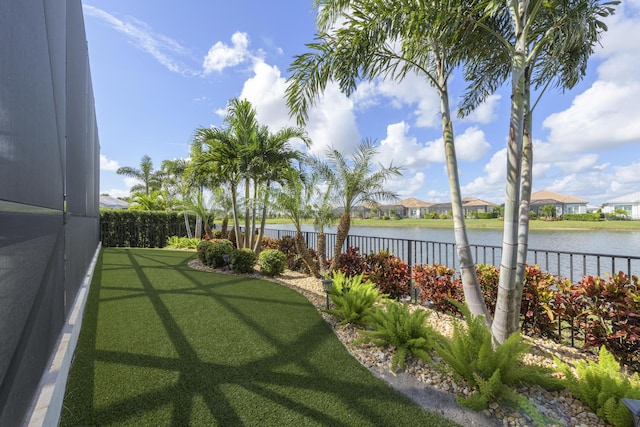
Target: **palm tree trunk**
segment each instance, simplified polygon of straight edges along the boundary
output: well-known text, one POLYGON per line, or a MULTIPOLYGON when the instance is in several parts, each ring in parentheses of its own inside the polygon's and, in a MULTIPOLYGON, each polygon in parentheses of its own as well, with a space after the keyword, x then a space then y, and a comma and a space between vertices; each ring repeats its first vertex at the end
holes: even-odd
POLYGON ((245 181, 245 230, 244 243, 244 247, 250 248, 250 239, 253 232, 250 228, 250 205, 249 207, 250 201, 250 182, 248 177, 245 181))
POLYGON ((316 264, 308 249, 303 237, 302 232, 298 230, 295 236, 295 241, 296 249, 298 253, 309 270, 312 275, 317 278, 321 277, 316 264))
POLYGON ((318 255, 319 263, 319 268, 321 273, 325 273, 326 269, 326 236, 323 231, 319 231, 317 238, 317 243, 316 250, 318 255))
POLYGON ((240 227, 238 214, 237 197, 237 188, 235 182, 230 185, 232 197, 232 206, 234 221, 234 231, 235 237, 234 235, 235 244, 238 249, 242 249, 242 241, 240 238, 241 234, 240 233, 240 227))
POLYGON ((184 221, 185 219, 185 225, 187 236, 190 240, 193 236, 193 235, 191 231, 189 219, 188 214, 186 211, 183 211, 184 221))
POLYGON ((440 106, 442 118, 443 136, 452 206, 456 247, 460 265, 460 271, 466 304, 473 315, 484 315, 486 320, 489 325, 491 321, 483 296, 481 288, 479 284, 468 238, 462 206, 462 201, 456 155, 454 143, 453 126, 451 120, 447 86, 445 74, 441 71, 439 85, 440 106))
POLYGON ((342 247, 348 235, 350 228, 350 224, 351 220, 350 216, 348 212, 344 212, 341 216, 338 226, 336 236, 336 242, 334 248, 333 256, 330 268, 330 271, 335 271, 338 267, 338 262, 339 256, 342 252, 342 247))
POLYGON ((261 250, 261 245, 264 234, 265 227, 266 223, 268 198, 270 194, 270 182, 268 182, 266 186, 263 200, 262 209, 262 213, 260 226, 259 233, 256 240, 254 248, 255 255, 258 256, 261 250))
POLYGON ((221 227, 221 239, 227 239, 228 237, 228 230, 227 232, 228 224, 228 215, 225 214, 225 215, 222 220, 221 227))
POLYGON ((197 238, 201 238, 202 236, 202 220, 201 216, 197 215, 196 214, 195 231, 195 237, 197 238))
POLYGON ((516 53, 513 60, 512 75, 512 99, 511 116, 507 152, 507 169, 505 201, 503 243, 498 291, 494 321, 492 325, 492 333, 494 340, 501 345, 514 331, 515 318, 514 301, 516 295, 515 288, 515 274, 517 259, 518 220, 521 176, 524 109, 524 75, 526 44, 526 31, 517 24, 524 21, 523 17, 527 10, 518 9, 516 18, 516 53))
POLYGON ((518 237, 517 260, 515 280, 516 288, 516 294, 513 301, 515 314, 514 319, 514 331, 519 329, 520 318, 519 314, 521 305, 526 271, 526 263, 528 247, 529 225, 530 201, 532 189, 532 167, 533 163, 532 128, 532 112, 530 108, 530 75, 528 71, 525 76, 525 102, 524 106, 526 114, 524 120, 523 150, 522 165, 522 183, 518 229, 518 237))

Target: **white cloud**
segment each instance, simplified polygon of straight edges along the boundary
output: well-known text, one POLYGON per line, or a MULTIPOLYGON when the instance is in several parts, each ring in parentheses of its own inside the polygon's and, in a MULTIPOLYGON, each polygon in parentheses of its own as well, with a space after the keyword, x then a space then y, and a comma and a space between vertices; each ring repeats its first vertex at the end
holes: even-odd
POLYGON ((129 17, 124 20, 118 18, 101 9, 85 4, 83 7, 84 15, 94 17, 106 23, 114 29, 125 36, 130 43, 137 48, 151 55, 159 62, 168 69, 173 72, 185 75, 192 75, 196 74, 186 66, 182 64, 173 57, 175 55, 187 55, 188 51, 176 41, 166 36, 159 34, 153 32, 147 24, 139 20, 129 17))
POLYGON ((386 189, 397 194, 402 198, 411 197, 423 190, 427 187, 427 180, 426 175, 422 172, 418 172, 414 174, 404 174, 400 177, 392 177, 385 185, 386 189))
POLYGON ((354 103, 358 109, 364 109, 385 102, 394 108, 399 109, 408 106, 416 106, 411 115, 417 127, 424 127, 431 128, 440 126, 440 109, 439 98, 435 89, 429 85, 426 79, 413 73, 409 73, 402 81, 376 79, 372 82, 364 82, 360 84, 353 96, 354 103))
POLYGON ((571 152, 602 149, 606 149, 630 143, 634 143, 640 140, 640 123, 637 119, 640 115, 640 105, 637 101, 640 97, 640 82, 624 84, 613 82, 598 81, 583 93, 577 96, 569 109, 549 116, 543 121, 543 126, 550 129, 549 142, 564 151, 571 152))
POLYGON ((288 109, 286 105, 285 98, 286 81, 281 75, 280 71, 277 66, 271 66, 261 61, 256 61, 253 66, 254 76, 245 81, 240 97, 242 99, 248 99, 257 111, 257 118, 260 124, 267 125, 273 131, 292 125, 292 121, 288 118, 288 109))
POLYGON ((106 191, 102 192, 107 194, 112 197, 117 198, 124 197, 128 197, 131 195, 129 190, 126 190, 113 188, 106 191))
POLYGON ((232 35, 231 41, 232 47, 220 42, 215 43, 210 49, 204 59, 203 64, 203 73, 206 75, 216 71, 220 72, 226 68, 238 65, 250 57, 248 49, 249 43, 249 38, 247 34, 242 32, 237 32, 232 35))
POLYGON ((100 170, 109 171, 116 171, 119 167, 119 163, 115 160, 110 160, 104 155, 100 154, 100 170))
POLYGON ((497 116, 497 112, 496 111, 499 105, 499 102, 502 95, 496 94, 491 95, 481 104, 473 111, 469 115, 465 117, 464 121, 469 121, 478 123, 483 124, 487 124, 492 122, 496 120, 497 116))
POLYGON ((489 163, 484 166, 484 175, 476 178, 468 184, 462 186, 461 191, 463 196, 472 196, 496 203, 501 203, 504 201, 506 170, 507 149, 504 148, 494 153, 489 163))

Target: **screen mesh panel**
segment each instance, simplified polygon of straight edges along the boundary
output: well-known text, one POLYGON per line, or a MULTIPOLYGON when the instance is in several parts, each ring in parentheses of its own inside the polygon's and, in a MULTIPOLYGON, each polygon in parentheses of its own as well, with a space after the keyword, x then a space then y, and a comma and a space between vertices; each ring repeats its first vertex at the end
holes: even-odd
POLYGON ((98 243, 99 144, 81 4, 79 0, 23 0, 0 3, 0 426, 18 425, 22 422, 73 301, 98 243))

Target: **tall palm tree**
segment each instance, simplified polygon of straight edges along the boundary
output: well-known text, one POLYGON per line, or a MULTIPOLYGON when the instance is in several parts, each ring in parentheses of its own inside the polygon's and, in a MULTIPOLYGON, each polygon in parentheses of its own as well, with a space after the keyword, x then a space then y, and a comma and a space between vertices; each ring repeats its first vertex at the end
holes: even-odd
POLYGON ((395 193, 385 190, 384 185, 390 177, 401 175, 401 168, 391 164, 386 167, 381 167, 377 170, 373 170, 373 163, 377 150, 371 140, 365 140, 359 144, 355 153, 352 157, 348 158, 342 153, 335 149, 327 149, 325 162, 315 158, 313 164, 320 177, 325 180, 332 192, 332 199, 344 209, 339 221, 332 262, 330 267, 331 271, 336 270, 339 256, 342 252, 342 248, 350 230, 352 209, 359 204, 371 203, 381 200, 387 200, 392 201, 398 198, 395 193))
POLYGON ((148 155, 144 155, 141 159, 140 167, 138 168, 124 166, 117 169, 116 173, 122 175, 138 179, 141 183, 135 185, 130 189, 131 193, 143 192, 146 196, 150 196, 150 193, 155 190, 160 190, 162 181, 162 175, 160 171, 153 171, 153 164, 151 159, 148 155))
POLYGON ((318 16, 320 32, 317 42, 306 45, 312 50, 297 57, 291 68, 293 72, 287 88, 288 104, 299 123, 304 123, 317 96, 323 91, 330 80, 337 81, 342 91, 349 95, 354 91, 360 79, 372 79, 380 77, 401 80, 409 73, 414 73, 425 77, 428 83, 437 89, 440 99, 444 147, 449 180, 457 248, 465 297, 472 313, 489 317, 475 271, 475 266, 467 236, 454 143, 454 135, 449 102, 448 79, 454 69, 474 46, 482 46, 482 39, 472 24, 460 18, 469 13, 465 6, 469 2, 434 2, 426 3, 404 0, 392 2, 322 0, 318 16), (330 31, 331 27, 348 8, 352 10, 351 14, 343 15, 343 24, 336 32, 330 31))
POLYGON ((249 166, 251 159, 255 154, 255 145, 258 127, 254 109, 247 100, 232 99, 229 103, 224 121, 228 126, 224 128, 198 128, 195 133, 192 149, 195 154, 192 158, 192 168, 197 174, 216 177, 229 186, 231 194, 236 242, 238 249, 248 245, 249 223, 249 205, 245 202, 245 242, 241 241, 239 216, 238 189, 243 180, 245 184, 245 200, 249 201, 250 189, 249 180, 250 182, 249 166))
POLYGON ((331 200, 332 193, 330 185, 324 193, 324 195, 314 207, 312 213, 314 221, 313 223, 314 227, 318 234, 317 239, 316 250, 319 260, 319 265, 321 273, 325 273, 326 267, 326 241, 325 228, 334 224, 338 219, 333 210, 334 206, 331 200))
POLYGON ((266 222, 267 210, 272 184, 277 183, 283 184, 288 177, 292 177, 290 170, 294 167, 293 162, 303 160, 303 154, 298 150, 293 150, 291 144, 292 139, 299 139, 309 148, 310 141, 305 130, 300 127, 285 127, 272 134, 266 126, 262 126, 258 134, 256 149, 256 153, 251 162, 250 166, 254 182, 254 199, 261 202, 254 204, 252 229, 256 228, 255 218, 257 207, 261 207, 261 215, 259 231, 257 236, 252 233, 252 246, 255 253, 259 253, 266 222))
POLYGON ((526 253, 526 247, 517 242, 526 242, 528 217, 518 213, 525 211, 519 201, 527 201, 526 192, 530 190, 530 173, 525 178, 527 183, 520 181, 526 167, 522 162, 531 162, 532 155, 523 155, 525 126, 528 104, 525 100, 527 67, 532 66, 530 75, 544 86, 556 76, 560 76, 561 87, 568 87, 580 79, 582 69, 602 31, 606 29, 600 18, 612 12, 612 2, 600 4, 597 0, 515 0, 508 2, 485 0, 470 2, 428 2, 409 0, 382 2, 371 0, 317 0, 319 29, 318 42, 308 45, 313 52, 298 56, 292 65, 293 74, 287 87, 288 105, 300 122, 304 122, 317 96, 324 91, 328 81, 335 80, 347 95, 354 91, 359 80, 380 77, 402 79, 410 71, 423 75, 439 92, 446 155, 454 217, 454 226, 466 301, 472 313, 488 315, 476 277, 462 214, 447 87, 448 76, 455 67, 462 65, 467 77, 473 76, 461 110, 463 114, 474 108, 506 80, 510 78, 512 90, 512 107, 508 148, 508 164, 503 253, 499 295, 496 310, 498 321, 493 321, 493 336, 502 343, 513 329, 518 296, 516 289, 516 264, 521 253, 526 253), (342 26, 334 32, 331 27, 342 18, 342 26))
POLYGON ((315 194, 315 182, 303 173, 293 168, 287 168, 284 173, 285 183, 276 193, 275 201, 277 208, 285 214, 292 222, 297 231, 294 240, 296 251, 313 276, 320 277, 318 267, 310 253, 301 231, 302 220, 310 216, 312 200, 315 194))
MULTIPOLYGON (((191 187, 185 173, 188 167, 189 161, 184 159, 175 159, 173 160, 165 160, 162 162, 160 170, 163 177, 163 185, 171 198, 178 199, 182 202, 188 197, 191 187)), ((193 234, 192 233, 187 210, 183 208, 185 204, 181 203, 182 207, 186 230, 188 238, 192 238, 193 234)))

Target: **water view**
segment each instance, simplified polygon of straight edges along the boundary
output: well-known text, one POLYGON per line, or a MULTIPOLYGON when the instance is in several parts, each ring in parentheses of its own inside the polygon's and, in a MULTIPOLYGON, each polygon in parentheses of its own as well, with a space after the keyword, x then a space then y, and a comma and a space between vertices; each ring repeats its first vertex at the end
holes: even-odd
MULTIPOLYGON (((640 274, 640 259, 628 259, 640 256, 640 231, 584 230, 531 230, 529 236, 529 264, 537 263, 551 272, 577 280, 582 274, 603 275, 610 271, 640 274), (595 254, 592 256, 579 256, 570 254, 595 254), (562 252, 567 254, 556 254, 562 252)), ((437 262, 455 266, 457 262, 453 245, 455 238, 452 230, 439 228, 415 228, 355 226, 351 228, 352 245, 361 247, 361 252, 368 252, 372 250, 387 249, 407 261, 408 244, 393 244, 390 239, 436 242, 446 243, 446 245, 429 245, 415 246, 411 253, 411 263, 437 262), (365 243, 365 239, 358 239, 352 236, 382 238, 379 242, 365 243)), ((498 249, 474 249, 476 262, 495 264, 499 263, 502 240, 502 229, 468 229, 470 245, 479 246, 494 246, 498 249)), ((266 226, 273 230, 295 230, 292 225, 279 224, 266 226)), ((314 231, 312 225, 303 226, 303 231, 314 231)), ((335 227, 326 230, 327 233, 335 233, 335 227)))

